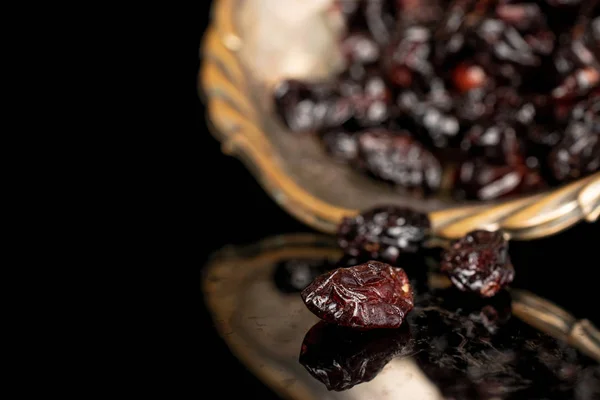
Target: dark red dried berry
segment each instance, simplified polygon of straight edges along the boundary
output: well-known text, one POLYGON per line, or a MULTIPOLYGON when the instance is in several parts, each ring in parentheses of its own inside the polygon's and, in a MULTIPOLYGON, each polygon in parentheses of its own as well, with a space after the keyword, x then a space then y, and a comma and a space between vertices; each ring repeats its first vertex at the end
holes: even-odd
POLYGON ((352 33, 343 39, 341 45, 341 51, 346 60, 349 65, 357 63, 365 65, 372 64, 378 61, 380 56, 380 50, 379 46, 370 36, 363 32, 355 32, 357 33, 352 33))
POLYGON ((479 159, 469 160, 462 163, 458 171, 458 175, 455 184, 455 190, 457 198, 462 198, 484 200, 493 200, 513 195, 531 192, 545 187, 545 183, 537 170, 529 168, 526 164, 512 165, 495 165, 491 164, 484 159, 478 158, 479 159))
POLYGON ((420 250, 422 244, 428 237, 430 233, 430 222, 427 215, 409 209, 392 206, 385 207, 378 207, 351 218, 345 218, 340 225, 337 233, 338 243, 345 253, 354 257, 382 259, 392 262, 396 261, 401 253, 414 253, 420 250))
POLYGON ((483 297, 492 297, 504 287, 512 282, 514 275, 514 270, 508 254, 508 243, 501 232, 493 232, 479 230, 468 233, 465 237, 453 242, 448 250, 442 254, 441 270, 449 275, 452 282, 459 290, 474 292, 483 297))
POLYGON ((389 80, 394 84, 400 87, 409 87, 413 81, 413 75, 419 75, 426 77, 431 77, 434 71, 429 58, 431 50, 431 36, 430 32, 427 28, 420 26, 411 26, 404 31, 398 40, 389 47, 384 55, 383 63, 389 80))
POLYGON ((359 151, 359 166, 374 176, 401 186, 408 189, 419 189, 425 192, 434 192, 440 187, 442 174, 441 165, 434 155, 414 139, 405 133, 395 134, 385 130, 361 132, 358 137, 359 151))
POLYGON ((351 104, 352 108, 352 117, 360 127, 368 127, 377 126, 389 119, 390 115, 391 97, 390 91, 382 77, 377 74, 368 73, 358 81, 348 79, 340 81, 340 92, 343 98, 351 104))
POLYGON ((292 132, 310 132, 341 125, 351 117, 354 111, 350 102, 338 95, 335 86, 330 83, 320 83, 308 84, 294 80, 288 80, 279 84, 275 90, 275 103, 276 109, 286 125, 292 132))
POLYGON ((341 327, 320 321, 307 332, 302 344, 299 361, 311 375, 323 383, 328 390, 339 391, 347 390, 359 384, 372 380, 392 358, 410 354, 412 347, 410 343, 410 332, 405 324, 400 329, 386 330, 359 331, 341 327))
POLYGON ((382 328, 398 328, 402 323, 406 315, 413 307, 413 293, 407 276, 403 269, 394 267, 384 263, 374 261, 348 268, 339 268, 317 278, 300 294, 308 309, 324 321, 351 328, 363 330, 382 328))
POLYGON ((495 123, 497 124, 476 125, 466 134, 461 146, 463 150, 473 157, 484 157, 491 163, 499 165, 516 165, 524 163, 522 145, 518 139, 515 128, 505 123, 495 123))

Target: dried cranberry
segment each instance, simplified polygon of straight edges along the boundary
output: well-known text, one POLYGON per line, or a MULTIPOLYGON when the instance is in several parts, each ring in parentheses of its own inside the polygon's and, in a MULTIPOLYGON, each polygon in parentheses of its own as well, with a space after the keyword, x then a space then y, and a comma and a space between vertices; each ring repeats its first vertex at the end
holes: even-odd
POLYGON ((341 125, 351 117, 353 113, 352 106, 348 100, 337 95, 335 87, 329 83, 309 85, 295 80, 288 80, 279 84, 275 91, 275 103, 277 111, 289 129, 294 132, 308 132, 341 125))
POLYGON ((406 315, 413 307, 413 293, 407 276, 403 269, 394 267, 384 263, 374 261, 348 268, 340 268, 322 275, 314 280, 301 294, 308 309, 324 321, 351 328, 363 330, 382 328, 398 328, 402 323, 406 315))
POLYGON ((417 74, 427 77, 432 76, 434 71, 429 58, 431 50, 431 34, 429 30, 421 26, 411 26, 402 33, 399 40, 391 45, 388 50, 383 61, 387 72, 388 79, 394 84, 400 87, 408 87, 412 84, 414 75, 417 74))
POLYGON ((391 39, 397 23, 397 17, 396 0, 363 0, 364 15, 368 29, 375 40, 381 45, 387 44, 391 39))
POLYGON ((399 357, 410 354, 412 348, 410 344, 410 332, 405 324, 400 329, 386 330, 359 331, 341 327, 320 321, 307 332, 302 344, 299 361, 313 377, 324 383, 328 390, 340 391, 347 390, 359 384, 372 380, 392 358, 399 357))
POLYGON ((383 122, 389 119, 390 112, 391 98, 390 91, 382 77, 376 74, 368 74, 358 82, 351 80, 342 80, 340 83, 340 90, 341 94, 352 106, 353 113, 352 116, 358 125, 364 127, 378 126, 383 122))
POLYGON ((448 250, 443 253, 441 265, 441 270, 447 273, 453 283, 459 290, 475 292, 484 297, 492 297, 513 280, 514 276, 514 270, 508 254, 508 243, 501 232, 491 232, 480 230, 471 232, 461 239, 454 241, 448 250))
POLYGON ((440 163, 435 156, 414 139, 405 133, 395 134, 388 131, 377 130, 359 133, 359 166, 378 178, 388 181, 408 189, 419 189, 425 192, 433 192, 439 189, 441 183, 442 171, 440 163))
POLYGON ((526 193, 534 191, 544 187, 545 183, 539 173, 534 169, 530 169, 526 164, 512 165, 495 165, 491 164, 484 159, 478 158, 463 162, 460 167, 455 185, 455 193, 458 198, 462 198, 484 200, 493 200, 513 195, 526 193))
POLYGON ((552 151, 549 157, 549 163, 555 179, 560 182, 570 181, 600 170, 600 95, 581 102, 572 110, 572 121, 569 125, 562 140, 552 151))
POLYGON ((378 61, 380 56, 380 49, 378 45, 370 36, 363 32, 350 33, 351 34, 344 38, 341 44, 341 50, 348 64, 352 64, 356 63, 361 64, 372 64, 378 61))
POLYGON ((502 165, 517 165, 523 163, 522 145, 518 139, 515 128, 506 123, 495 123, 497 124, 476 125, 472 127, 463 140, 461 147, 473 157, 484 157, 491 163, 502 165))
POLYGON ((409 91, 402 92, 399 96, 397 101, 399 106, 399 110, 409 117, 416 128, 415 129, 420 136, 435 147, 444 148, 448 146, 459 139, 460 125, 459 121, 450 110, 452 106, 452 100, 441 81, 437 79, 430 80, 431 88, 430 92, 425 96, 409 91))
POLYGON ((355 257, 374 258, 394 262, 401 253, 413 253, 418 251, 424 241, 428 238, 430 231, 430 221, 426 214, 419 213, 409 209, 391 206, 378 207, 351 218, 344 218, 337 231, 338 243, 345 253, 355 257))

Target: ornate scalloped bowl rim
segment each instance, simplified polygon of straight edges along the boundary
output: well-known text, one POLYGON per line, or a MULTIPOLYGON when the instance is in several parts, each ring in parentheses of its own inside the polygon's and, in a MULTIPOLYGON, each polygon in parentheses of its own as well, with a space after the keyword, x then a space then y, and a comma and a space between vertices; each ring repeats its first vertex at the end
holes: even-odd
MULTIPOLYGON (((201 50, 202 65, 198 82, 200 94, 207 106, 207 116, 212 124, 212 133, 222 144, 222 152, 239 157, 253 173, 260 183, 282 208, 303 222, 323 232, 333 233, 343 217, 355 215, 359 210, 341 208, 318 199, 290 179, 273 159, 271 145, 256 120, 256 110, 242 90, 246 84, 242 65, 237 53, 243 47, 243 40, 237 35, 233 18, 233 0, 215 0, 212 23, 206 33, 201 50)), ((435 234, 444 238, 457 238, 474 229, 504 229, 512 239, 525 240, 548 236, 559 232, 583 220, 594 223, 600 215, 600 172, 572 183, 543 193, 492 204, 485 203, 450 208, 429 213, 435 234)))

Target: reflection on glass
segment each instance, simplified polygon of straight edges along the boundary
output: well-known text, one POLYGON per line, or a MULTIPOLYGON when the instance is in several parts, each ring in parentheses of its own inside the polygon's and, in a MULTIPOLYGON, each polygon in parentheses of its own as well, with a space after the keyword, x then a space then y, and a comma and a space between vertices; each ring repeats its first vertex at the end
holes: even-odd
POLYGON ((219 332, 235 354, 262 380, 286 398, 332 400, 379 399, 561 399, 590 400, 600 398, 600 367, 590 356, 600 361, 598 332, 589 321, 579 321, 555 305, 524 290, 512 289, 485 300, 448 288, 448 279, 435 273, 435 254, 425 260, 402 260, 402 266, 410 278, 415 294, 415 305, 401 329, 355 332, 322 323, 303 304, 299 292, 314 277, 330 269, 347 264, 349 260, 339 261, 342 255, 333 239, 318 235, 286 235, 265 240, 255 245, 228 249, 214 256, 207 267, 203 285, 206 300, 219 332), (581 352, 566 343, 576 345, 581 352))
POLYGON ((464 295, 453 288, 424 294, 418 301, 419 305, 410 319, 415 339, 415 358, 420 368, 435 384, 447 399, 580 399, 593 397, 576 397, 593 386, 589 376, 593 376, 594 364, 592 360, 579 354, 577 350, 527 325, 517 318, 510 318, 510 297, 507 292, 490 300, 483 300, 464 295))
POLYGON ((358 384, 371 381, 392 358, 405 356, 411 353, 410 343, 410 331, 407 323, 398 329, 386 329, 366 331, 358 331, 333 325, 321 321, 313 326, 307 333, 302 344, 299 361, 312 376, 324 383, 328 390, 340 391, 347 390, 358 384))

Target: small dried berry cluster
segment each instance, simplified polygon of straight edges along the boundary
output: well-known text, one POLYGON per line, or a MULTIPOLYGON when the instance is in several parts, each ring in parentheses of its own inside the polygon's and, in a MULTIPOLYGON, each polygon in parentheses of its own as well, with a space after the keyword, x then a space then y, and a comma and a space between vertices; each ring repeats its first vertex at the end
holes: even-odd
POLYGON ((289 129, 296 132, 317 132, 331 155, 377 178, 418 193, 445 193, 448 188, 454 197, 487 200, 528 192, 577 179, 600 169, 600 1, 590 0, 339 0, 340 11, 346 19, 348 29, 339 46, 348 66, 340 75, 328 82, 302 82, 291 80, 280 83, 275 93, 276 109, 289 129), (450 178, 442 183, 442 176, 450 178))
MULTIPOLYGON (((413 291, 406 273, 403 269, 381 262, 372 260, 358 265, 338 268, 317 277, 300 293, 308 309, 324 321, 353 329, 366 330, 381 328, 399 328, 414 305, 413 291)), ((347 255, 359 259, 380 259, 396 264, 403 259, 401 254, 415 253, 422 249, 423 243, 429 237, 430 223, 427 215, 407 209, 389 206, 372 209, 352 218, 345 218, 338 230, 338 243, 347 255)), ((508 244, 502 233, 477 230, 454 242, 442 255, 441 271, 447 274, 454 285, 461 291, 473 292, 484 298, 493 297, 514 279, 514 270, 508 254, 508 244)))

